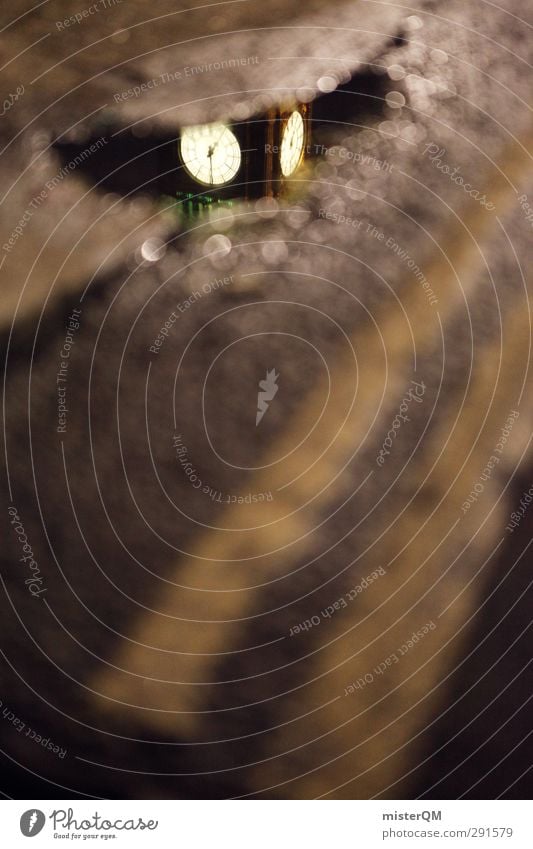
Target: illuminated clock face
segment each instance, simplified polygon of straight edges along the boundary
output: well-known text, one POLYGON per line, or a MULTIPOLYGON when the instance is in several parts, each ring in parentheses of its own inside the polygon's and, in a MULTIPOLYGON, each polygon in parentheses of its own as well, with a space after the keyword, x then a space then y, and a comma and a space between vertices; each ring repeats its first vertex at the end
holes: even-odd
POLYGON ((241 150, 238 140, 229 128, 224 123, 215 123, 186 128, 181 134, 180 145, 180 153, 186 171, 197 181, 206 185, 216 186, 225 184, 231 181, 238 172, 241 162, 241 150))
POLYGON ((303 152, 304 144, 304 122, 302 116, 299 111, 293 111, 285 125, 282 136, 280 152, 280 165, 283 176, 288 177, 294 172, 300 163, 303 152))

